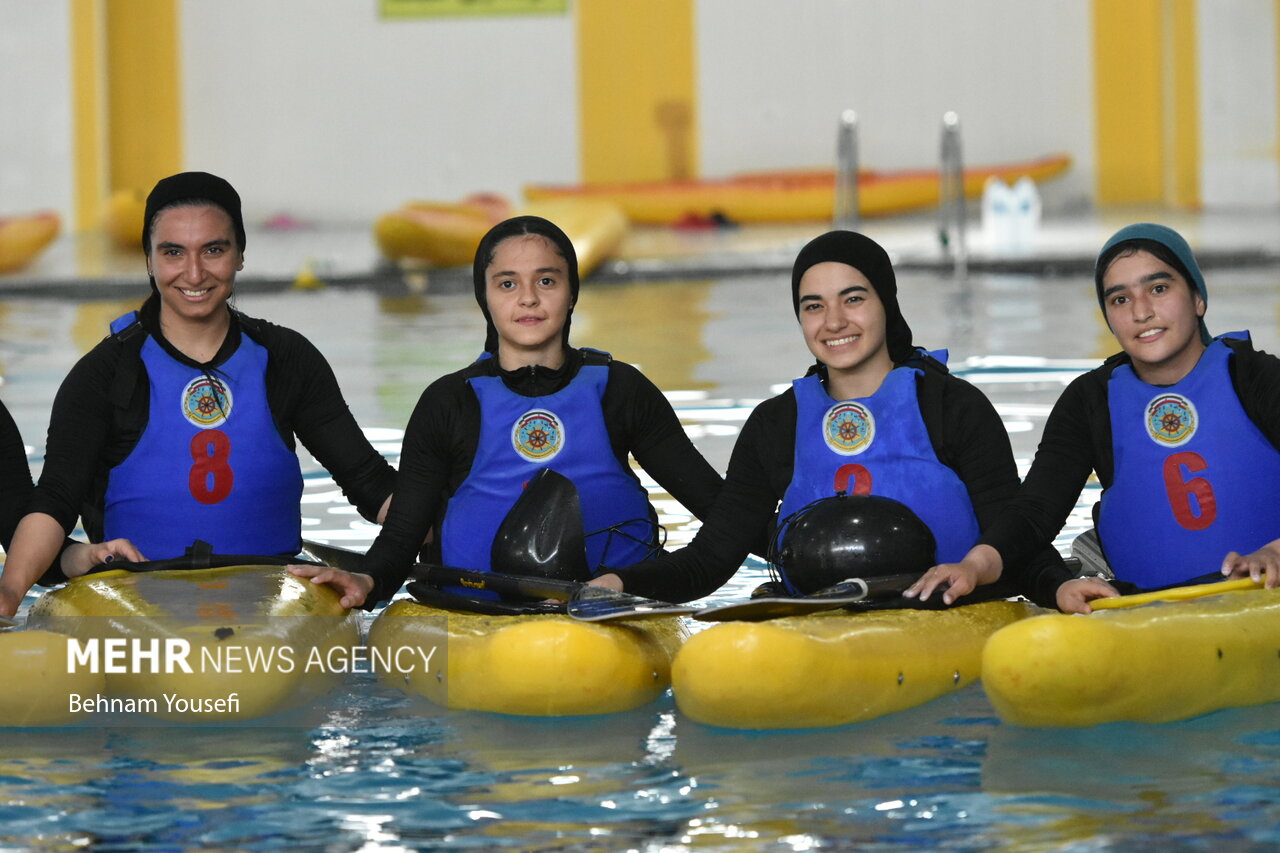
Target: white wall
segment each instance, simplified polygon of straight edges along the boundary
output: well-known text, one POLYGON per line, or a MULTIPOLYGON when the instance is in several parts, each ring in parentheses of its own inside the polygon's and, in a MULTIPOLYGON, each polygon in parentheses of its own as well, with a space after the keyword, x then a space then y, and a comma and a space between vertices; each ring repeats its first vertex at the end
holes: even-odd
POLYGON ((1276 26, 1273 4, 1247 0, 1202 0, 1198 8, 1201 130, 1202 198, 1206 209, 1280 205, 1280 163, 1277 159, 1276 26))
POLYGON ((42 209, 57 209, 68 223, 73 204, 73 159, 71 130, 69 9, 66 3, 23 0, 0 0, 0 216, 42 209))
POLYGON ((221 173, 243 190, 247 217, 288 211, 296 216, 365 221, 412 198, 451 199, 486 189, 516 196, 523 182, 572 182, 578 180, 577 73, 573 16, 383 21, 373 0, 218 0, 185 0, 182 6, 186 161, 189 167, 221 173))
MULTIPOLYGON (((301 218, 364 222, 410 198, 451 199, 486 189, 516 197, 526 182, 575 182, 579 179, 577 66, 574 15, 422 20, 381 20, 375 0, 182 0, 181 19, 185 165, 223 173, 244 191, 247 215, 258 220, 284 211, 301 218)), ((819 166, 833 162, 837 115, 848 107, 859 111, 863 165, 883 169, 932 166, 937 161, 941 115, 952 108, 961 115, 966 162, 977 165, 1065 152, 1075 159, 1070 174, 1043 187, 1047 210, 1091 198, 1095 172, 1089 3, 1078 0, 802 0, 697 0, 700 172, 709 177, 747 170, 819 166)), ((1280 203, 1280 172, 1276 157, 1276 57, 1272 5, 1254 0, 1200 2, 1204 197, 1209 206, 1280 203)), ((0 214, 52 206, 70 218, 74 197, 69 48, 69 0, 0 0, 0 214)))
POLYGON ((941 117, 950 109, 960 114, 965 161, 973 165, 1028 159, 1062 151, 1075 158, 1071 174, 1047 186, 1047 203, 1091 196, 1094 180, 1091 34, 1088 4, 1074 0, 986 0, 980 4, 942 0, 806 0, 800 4, 767 0, 698 0, 698 25, 703 174, 832 163, 837 123, 841 110, 856 109, 860 120, 861 161, 865 167, 886 169, 932 166, 939 160, 941 117))

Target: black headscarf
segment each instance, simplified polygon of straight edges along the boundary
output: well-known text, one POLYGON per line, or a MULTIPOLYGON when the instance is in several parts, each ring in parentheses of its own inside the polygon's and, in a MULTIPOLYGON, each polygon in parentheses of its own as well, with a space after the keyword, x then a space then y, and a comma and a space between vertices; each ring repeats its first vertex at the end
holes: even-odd
POLYGON ((224 210, 230 217, 239 249, 243 252, 246 242, 245 230, 241 209, 241 200, 235 189, 223 178, 204 172, 184 172, 164 178, 157 183, 146 200, 142 238, 143 254, 149 253, 152 224, 156 214, 169 205, 180 202, 208 202, 224 210))
POLYGON ((893 363, 900 364, 917 355, 911 331, 898 305, 896 279, 889 257, 883 248, 871 238, 856 232, 839 230, 826 233, 814 239, 802 248, 793 266, 791 290, 794 310, 798 319, 799 311, 799 289, 801 278, 808 269, 822 262, 836 262, 845 264, 858 270, 868 279, 884 306, 886 321, 886 341, 888 354, 893 363))
POLYGON ((551 222, 540 217, 526 215, 508 219, 496 225, 485 234, 477 249, 473 265, 473 281, 476 299, 486 320, 487 327, 485 351, 496 354, 498 345, 498 335, 487 305, 487 289, 486 272, 493 259, 498 245, 507 238, 523 235, 536 235, 547 239, 566 261, 571 295, 568 314, 563 329, 563 342, 568 345, 571 317, 578 298, 580 286, 577 256, 571 241, 561 229, 551 222))

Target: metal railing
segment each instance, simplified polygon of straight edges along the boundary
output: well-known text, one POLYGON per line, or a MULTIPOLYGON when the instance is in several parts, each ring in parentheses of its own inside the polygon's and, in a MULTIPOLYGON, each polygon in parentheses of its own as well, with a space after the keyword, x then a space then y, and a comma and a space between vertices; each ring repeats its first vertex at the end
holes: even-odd
POLYGON ((954 111, 944 113, 941 141, 939 185, 939 239, 944 253, 953 259, 955 276, 962 277, 967 273, 967 251, 964 179, 959 117, 954 111))
POLYGON ((859 199, 858 178, 859 166, 858 143, 858 122, 856 112, 850 109, 841 114, 837 139, 837 163, 835 181, 835 192, 832 225, 833 229, 855 230, 859 220, 859 199))

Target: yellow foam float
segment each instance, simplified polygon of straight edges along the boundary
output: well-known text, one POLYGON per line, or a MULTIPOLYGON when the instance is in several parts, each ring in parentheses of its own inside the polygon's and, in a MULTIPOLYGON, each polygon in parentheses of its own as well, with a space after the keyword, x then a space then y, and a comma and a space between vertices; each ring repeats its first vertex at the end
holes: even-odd
POLYGON ((655 700, 670 686, 671 661, 687 632, 677 617, 605 623, 582 623, 561 615, 482 615, 427 606, 403 599, 390 604, 375 621, 367 638, 371 653, 392 659, 399 649, 412 649, 432 660, 430 667, 407 672, 408 667, 381 669, 379 678, 385 683, 448 708, 486 711, 525 716, 568 716, 612 713, 636 708, 655 700))
POLYGON ((2 641, 31 644, 30 661, 16 655, 0 654, 0 680, 23 686, 6 701, 29 703, 31 711, 5 710, 11 719, 28 712, 35 720, 50 701, 70 709, 76 720, 106 710, 193 722, 245 720, 271 715, 308 702, 338 684, 349 667, 360 636, 357 616, 341 607, 333 590, 297 579, 280 566, 251 566, 138 573, 112 571, 81 577, 41 597, 31 608, 26 630, 6 633, 2 641), (102 684, 56 679, 42 682, 18 680, 38 665, 48 672, 83 675, 97 668, 102 684), (170 650, 187 665, 170 664, 170 650), (108 660, 112 649, 122 650, 114 661, 108 660), (71 704, 73 692, 79 699, 77 711, 71 704))
POLYGON ((983 653, 981 678, 990 701, 1004 721, 1028 727, 1087 726, 1116 721, 1165 722, 1192 717, 1218 709, 1280 701, 1280 590, 1229 591, 1238 581, 1198 588, 1201 597, 1184 600, 1159 600, 1126 608, 1124 599, 1115 599, 1088 615, 1045 615, 1008 626, 992 636, 983 653))
POLYGON ((679 651, 673 665, 672 681, 677 705, 689 718, 712 725, 746 729, 778 729, 828 727, 863 721, 922 704, 968 684, 977 678, 983 645, 992 633, 1037 611, 1025 602, 995 601, 938 611, 890 610, 856 613, 838 611, 759 622, 724 622, 693 636, 679 651))

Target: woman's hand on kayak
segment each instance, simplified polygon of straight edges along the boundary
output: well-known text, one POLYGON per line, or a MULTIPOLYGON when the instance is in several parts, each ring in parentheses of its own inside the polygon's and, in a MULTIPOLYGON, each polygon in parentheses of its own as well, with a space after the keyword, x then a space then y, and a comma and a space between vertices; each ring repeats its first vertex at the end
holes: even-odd
POLYGON ((1056 595, 1056 603, 1059 610, 1064 613, 1078 613, 1087 614, 1093 612, 1088 602, 1100 598, 1118 597, 1121 593, 1103 578, 1089 577, 1090 578, 1076 578, 1065 582, 1059 586, 1056 595))
POLYGON ((95 566, 115 560, 122 560, 132 562, 144 562, 145 558, 130 540, 121 538, 93 544, 77 543, 65 548, 60 558, 60 566, 64 575, 68 578, 84 575, 95 566))
POLYGON ((1223 575, 1229 578, 1241 578, 1248 577, 1257 582, 1265 581, 1265 587, 1269 589, 1280 587, 1280 540, 1276 540, 1247 555, 1242 555, 1236 552, 1230 552, 1224 560, 1221 571, 1223 575))
POLYGON ((986 544, 973 547, 961 562, 941 564, 931 568, 902 594, 907 598, 917 598, 921 601, 927 601, 932 593, 940 587, 946 586, 942 597, 943 602, 948 605, 974 590, 977 586, 991 583, 999 579, 1002 569, 1002 561, 998 552, 986 544))
POLYGON ((348 572, 343 570, 325 566, 303 565, 288 565, 288 571, 298 577, 310 579, 312 583, 328 585, 341 595, 340 603, 343 607, 350 608, 363 605, 374 586, 374 580, 370 575, 348 572))
POLYGON ((623 592, 623 583, 620 577, 614 573, 608 573, 599 576, 586 583, 587 585, 599 587, 611 590, 615 592, 623 592))

